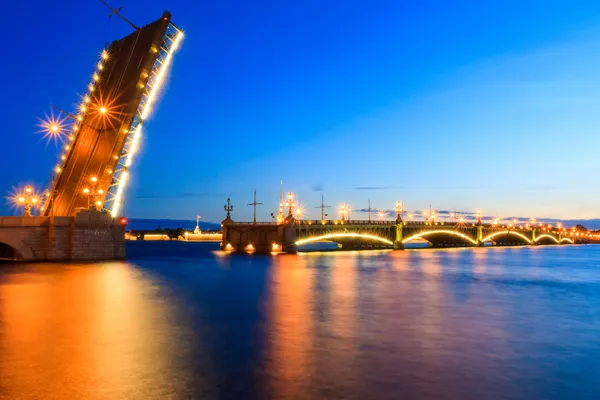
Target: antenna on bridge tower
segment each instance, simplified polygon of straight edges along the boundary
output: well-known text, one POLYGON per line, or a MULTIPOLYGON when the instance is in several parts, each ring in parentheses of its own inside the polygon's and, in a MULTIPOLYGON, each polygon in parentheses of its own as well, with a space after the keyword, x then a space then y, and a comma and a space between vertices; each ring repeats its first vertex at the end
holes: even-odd
POLYGON ((261 205, 264 203, 257 203, 256 198, 256 190, 254 190, 254 199, 253 203, 250 203, 248 204, 249 206, 252 205, 254 209, 254 214, 253 223, 256 224, 256 207, 257 205, 261 205))
POLYGON ((113 16, 111 15, 116 15, 132 27, 137 31, 141 28, 138 27, 122 15, 120 12, 123 8, 123 6, 121 6, 116 9, 113 8, 103 0, 99 0, 102 4, 111 10, 111 13, 109 14, 109 18, 113 16))
POLYGON ((316 208, 320 208, 321 210, 321 220, 322 222, 325 221, 325 214, 324 212, 325 208, 330 208, 330 206, 328 204, 327 207, 324 203, 324 198, 322 194, 322 201, 320 206, 314 207, 316 208))

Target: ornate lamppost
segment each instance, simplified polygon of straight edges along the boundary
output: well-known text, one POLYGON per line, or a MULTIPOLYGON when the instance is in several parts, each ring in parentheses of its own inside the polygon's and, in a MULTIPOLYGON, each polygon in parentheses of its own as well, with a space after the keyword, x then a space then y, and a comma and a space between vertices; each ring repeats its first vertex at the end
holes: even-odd
POLYGON ((348 212, 347 206, 345 204, 341 204, 339 211, 341 216, 341 221, 342 223, 346 220, 346 216, 348 212))
POLYGON ((33 190, 31 186, 26 186, 23 194, 19 195, 17 199, 18 204, 23 206, 24 208, 23 216, 31 216, 31 206, 35 207, 39 200, 38 196, 34 194, 33 190))
POLYGON ((402 215, 403 210, 403 206, 401 201, 397 201, 396 204, 395 210, 397 214, 397 220, 398 222, 402 221, 401 215, 402 215))
POLYGON ((290 192, 289 192, 284 206, 288 208, 288 214, 287 218, 290 219, 294 218, 293 217, 293 213, 295 205, 296 206, 294 201, 293 198, 293 194, 290 192))
POLYGON ((230 204, 230 198, 227 198, 227 205, 224 205, 224 209, 226 212, 226 219, 230 219, 230 214, 233 209, 233 205, 230 204))

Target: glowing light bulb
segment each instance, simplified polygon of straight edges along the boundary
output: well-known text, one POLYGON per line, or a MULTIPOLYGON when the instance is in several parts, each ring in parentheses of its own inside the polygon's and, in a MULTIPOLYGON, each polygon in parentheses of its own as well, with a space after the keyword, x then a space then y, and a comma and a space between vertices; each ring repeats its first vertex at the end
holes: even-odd
POLYGON ((100 111, 101 114, 105 114, 107 112, 107 108, 105 107, 100 107, 99 111, 100 111))

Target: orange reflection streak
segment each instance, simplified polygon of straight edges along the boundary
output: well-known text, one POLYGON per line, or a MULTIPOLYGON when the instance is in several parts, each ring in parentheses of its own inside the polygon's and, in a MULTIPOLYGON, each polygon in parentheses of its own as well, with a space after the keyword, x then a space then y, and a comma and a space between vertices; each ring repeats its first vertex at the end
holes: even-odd
MULTIPOLYGON (((330 334, 326 336, 336 338, 328 342, 328 346, 331 353, 329 357, 323 359, 326 369, 331 370, 339 369, 339 364, 350 365, 354 362, 358 353, 358 336, 357 318, 360 313, 357 307, 357 260, 367 264, 375 254, 366 254, 362 257, 353 252, 355 254, 333 254, 327 255, 334 258, 330 271, 330 292, 328 308, 331 317, 329 326, 330 334)), ((351 386, 350 388, 344 388, 344 392, 349 393, 356 391, 355 387, 360 381, 360 376, 346 376, 344 381, 335 383, 351 386)), ((352 369, 347 372, 359 372, 352 369)))
POLYGON ((174 392, 182 391, 183 380, 169 375, 172 365, 186 356, 185 350, 177 345, 190 334, 174 328, 172 306, 168 300, 156 295, 151 282, 127 264, 108 263, 88 265, 46 265, 24 266, 32 271, 8 275, 8 280, 0 281, 0 313, 3 324, 0 339, 0 386, 10 399, 12 393, 27 393, 32 398, 76 399, 139 398, 139 394, 145 392, 162 393, 166 399, 174 392))
POLYGON ((311 355, 313 348, 314 327, 312 323, 316 318, 313 314, 313 290, 314 270, 307 266, 308 257, 295 255, 284 255, 276 257, 272 272, 272 283, 273 289, 272 296, 269 329, 272 339, 268 367, 270 375, 282 377, 274 385, 274 398, 305 398, 310 389, 311 361, 311 355))

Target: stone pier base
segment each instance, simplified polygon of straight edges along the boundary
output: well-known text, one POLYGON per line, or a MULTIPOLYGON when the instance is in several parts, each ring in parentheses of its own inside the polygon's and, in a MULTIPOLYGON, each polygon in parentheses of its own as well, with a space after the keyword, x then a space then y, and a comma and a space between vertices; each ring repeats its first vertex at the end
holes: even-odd
POLYGON ((9 260, 38 261, 99 260, 121 259, 125 257, 125 241, 124 237, 125 227, 116 219, 107 214, 93 211, 81 211, 74 217, 0 217, 0 259, 9 260))

